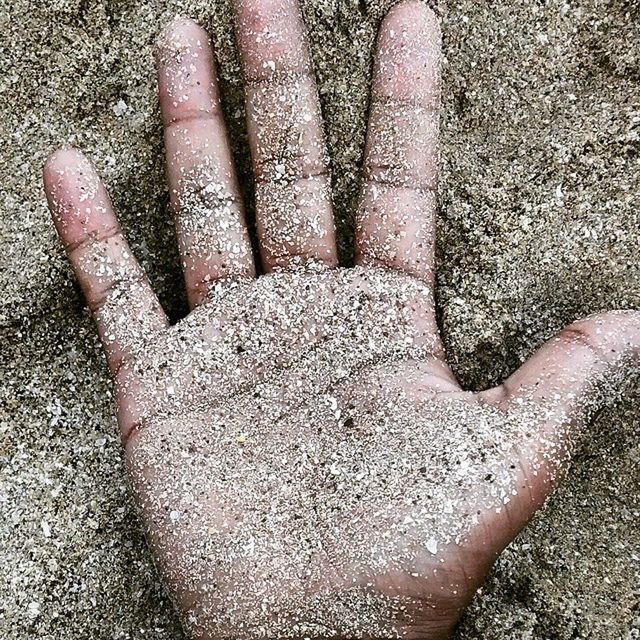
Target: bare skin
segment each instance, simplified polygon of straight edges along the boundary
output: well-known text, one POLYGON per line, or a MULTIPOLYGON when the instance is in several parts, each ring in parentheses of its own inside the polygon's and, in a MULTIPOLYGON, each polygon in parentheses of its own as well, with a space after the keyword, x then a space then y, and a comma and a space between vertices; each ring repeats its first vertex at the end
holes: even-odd
POLYGON ((436 17, 418 1, 406 0, 392 9, 381 27, 376 57, 354 269, 338 268, 320 110, 300 16, 294 0, 236 0, 237 32, 246 81, 248 124, 256 184, 256 208, 260 266, 254 262, 220 108, 211 47, 203 30, 188 20, 174 20, 158 43, 159 93, 165 127, 167 173, 192 314, 172 327, 125 241, 104 188, 91 164, 77 150, 58 150, 45 165, 44 182, 54 222, 97 323, 115 382, 118 415, 130 477, 157 564, 189 633, 197 639, 270 637, 447 638, 495 559, 550 494, 590 413, 619 385, 640 360, 640 312, 610 312, 575 323, 549 342, 497 389, 475 394, 461 389, 448 366, 436 324, 433 292, 435 189, 437 173, 440 37, 436 17))

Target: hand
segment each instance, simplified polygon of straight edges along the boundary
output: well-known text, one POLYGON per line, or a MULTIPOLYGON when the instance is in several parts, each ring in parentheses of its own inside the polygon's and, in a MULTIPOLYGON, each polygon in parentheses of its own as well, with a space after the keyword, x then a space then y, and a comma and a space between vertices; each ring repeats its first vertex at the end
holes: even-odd
POLYGON ((263 274, 258 278, 220 109, 212 52, 204 31, 188 20, 174 20, 159 41, 158 68, 170 191, 192 313, 171 327, 125 240, 104 188, 89 162, 78 151, 61 150, 49 158, 43 176, 55 224, 96 321, 116 384, 118 415, 130 477, 159 569, 191 635, 196 639, 271 637, 446 638, 494 560, 548 496, 590 412, 618 386, 640 355, 640 312, 607 313, 574 324, 551 340, 500 387, 478 394, 461 390, 446 362, 434 312, 434 224, 439 92, 440 36, 435 16, 418 1, 407 0, 390 10, 379 35, 361 201, 356 236, 356 268, 338 268, 319 105, 301 19, 293 0, 236 0, 238 38, 247 86, 248 128, 256 182, 256 223, 263 274))

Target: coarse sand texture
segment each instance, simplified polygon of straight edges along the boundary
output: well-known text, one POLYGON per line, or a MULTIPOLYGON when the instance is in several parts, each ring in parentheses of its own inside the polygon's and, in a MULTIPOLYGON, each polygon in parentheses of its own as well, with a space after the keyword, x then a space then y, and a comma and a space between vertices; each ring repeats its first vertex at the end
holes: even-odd
MULTIPOLYGON (((234 40, 231 0, 52 0, 42 3, 0 0, 0 432, 0 636, 4 640, 185 640, 184 631, 159 579, 183 586, 175 604, 190 613, 184 626, 197 634, 242 629, 236 637, 323 637, 335 632, 389 638, 415 602, 359 588, 387 570, 418 565, 426 571, 476 530, 478 509, 499 516, 520 489, 519 451, 531 445, 529 473, 542 473, 574 452, 574 464, 559 490, 501 556, 460 623, 455 640, 634 640, 640 637, 640 395, 635 379, 618 399, 624 369, 597 382, 616 401, 597 413, 579 441, 553 403, 504 412, 443 387, 437 402, 423 393, 424 379, 438 378, 428 360, 443 347, 425 327, 420 300, 435 306, 447 360, 465 390, 488 390, 513 372, 546 340, 575 320, 598 312, 640 308, 640 7, 628 0, 435 1, 443 39, 435 290, 409 276, 374 268, 332 269, 317 265, 250 281, 252 248, 240 225, 211 230, 195 215, 176 219, 194 245, 176 240, 163 161, 164 144, 154 68, 154 42, 175 15, 193 18, 211 34, 232 155, 185 179, 184 200, 171 207, 196 212, 202 202, 238 205, 209 175, 234 163, 251 227, 264 235, 262 259, 279 264, 292 212, 282 209, 280 245, 254 209, 274 204, 265 179, 253 183, 240 59, 234 40), (42 188, 41 169, 50 152, 64 144, 83 148, 104 179, 130 245, 172 324, 185 317, 196 291, 183 288, 182 265, 214 236, 232 260, 208 265, 238 279, 213 288, 209 302, 151 344, 141 344, 140 334, 158 329, 123 321, 144 314, 144 293, 134 271, 126 315, 105 304, 103 321, 115 328, 112 341, 136 352, 135 364, 118 372, 116 393, 135 395, 140 413, 121 416, 129 458, 125 464, 113 405, 113 387, 97 333, 54 230, 42 188), (153 565, 133 496, 157 532, 150 540, 160 568, 153 565), (563 427, 532 439, 528 427, 543 422, 563 427), (189 606, 192 595, 205 593, 200 610, 189 606), (247 606, 258 595, 270 613, 247 606), (337 600, 330 587, 350 583, 337 600)), ((332 237, 318 233, 333 209, 340 262, 352 266, 365 142, 376 32, 391 0, 301 0, 320 100, 288 122, 290 129, 322 116, 327 148, 307 129, 318 167, 330 162, 331 174, 319 171, 311 188, 305 240, 321 239, 308 249, 329 263, 332 237)), ((252 122, 278 115, 283 95, 256 94, 252 122)), ((114 268, 88 250, 85 270, 114 268)), ((295 102, 304 88, 298 83, 284 90, 284 103, 295 102)), ((380 131, 392 154, 394 130, 380 131)), ((438 122, 420 129, 426 143, 438 122)), ((573 409, 592 414, 592 404, 573 409)))

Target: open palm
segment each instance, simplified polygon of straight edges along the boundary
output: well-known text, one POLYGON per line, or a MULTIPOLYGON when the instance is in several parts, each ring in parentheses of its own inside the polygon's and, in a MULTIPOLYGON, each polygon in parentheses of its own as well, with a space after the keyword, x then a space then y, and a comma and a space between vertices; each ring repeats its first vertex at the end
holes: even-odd
POLYGON ((477 394, 463 391, 447 366, 435 319, 433 251, 438 122, 440 35, 434 15, 419 2, 408 0, 396 6, 385 19, 379 36, 356 246, 357 267, 338 268, 330 200, 330 183, 318 101, 301 19, 293 0, 236 0, 237 28, 246 81, 248 124, 256 184, 256 223, 263 274, 258 279, 220 109, 211 49, 204 31, 188 20, 173 21, 158 46, 159 81, 171 196, 192 313, 171 327, 121 233, 104 187, 89 162, 76 150, 57 151, 45 166, 45 185, 54 220, 97 323, 116 384, 118 414, 130 476, 158 566, 193 638, 445 638, 495 559, 545 499, 568 460, 573 442, 603 393, 619 383, 640 353, 640 313, 631 311, 606 314, 574 324, 545 346, 499 388, 477 394))

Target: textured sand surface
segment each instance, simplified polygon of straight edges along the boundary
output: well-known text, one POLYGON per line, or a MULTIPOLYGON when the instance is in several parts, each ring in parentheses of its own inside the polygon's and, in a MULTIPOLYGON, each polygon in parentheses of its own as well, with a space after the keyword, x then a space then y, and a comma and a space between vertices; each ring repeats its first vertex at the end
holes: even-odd
MULTIPOLYGON (((177 12, 198 19, 214 37, 234 149, 247 199, 251 197, 241 86, 228 2, 150 0, 142 2, 0 0, 0 339, 0 636, 4 639, 180 639, 181 632, 150 561, 125 482, 105 363, 92 325, 50 223, 40 183, 40 168, 48 152, 64 142, 79 145, 92 156, 107 182, 130 241, 173 320, 186 311, 163 173, 161 132, 151 46, 163 25, 177 12)), ((640 307, 640 11, 634 2, 622 0, 451 2, 436 6, 443 20, 445 56, 441 197, 438 225, 438 283, 436 294, 445 344, 456 373, 468 388, 485 388, 509 373, 546 338, 577 317, 599 310, 640 307)), ((624 400, 599 415, 577 456, 571 476, 547 507, 501 557, 493 574, 461 623, 458 639, 631 639, 640 637, 640 392, 636 383, 624 400)), ((303 4, 311 39, 333 167, 334 201, 344 260, 348 261, 365 126, 372 47, 377 26, 390 2, 307 0, 303 4)))

